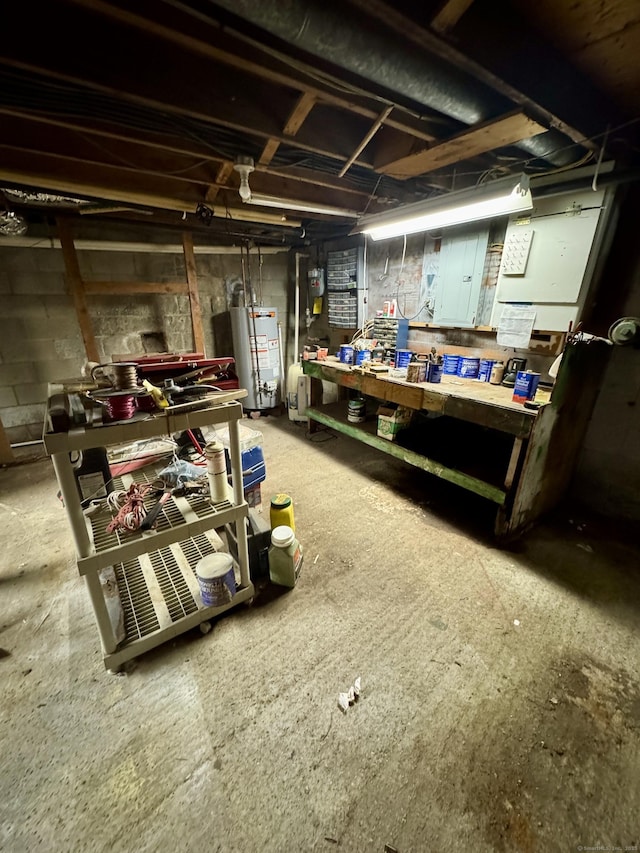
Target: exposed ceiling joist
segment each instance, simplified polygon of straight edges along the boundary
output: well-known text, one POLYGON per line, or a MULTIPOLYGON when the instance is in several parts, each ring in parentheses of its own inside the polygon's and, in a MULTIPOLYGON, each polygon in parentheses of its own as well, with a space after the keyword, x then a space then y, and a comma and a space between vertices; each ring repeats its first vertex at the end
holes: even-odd
MULTIPOLYGON (((34 187, 59 193, 73 193, 81 196, 183 213, 195 209, 197 198, 190 203, 179 197, 162 195, 162 190, 124 189, 120 186, 116 186, 105 177, 92 173, 96 180, 92 181, 89 176, 83 181, 74 176, 55 176, 55 170, 48 166, 45 158, 40 158, 38 163, 33 163, 33 157, 28 156, 19 163, 12 162, 10 157, 4 157, 0 167, 0 180, 11 184, 34 187)), ((232 221, 253 222, 294 228, 301 226, 301 221, 297 219, 284 218, 280 213, 273 214, 254 208, 233 208, 220 208, 219 216, 223 219, 232 221)))
POLYGON ((527 111, 586 147, 597 150, 599 144, 588 141, 590 136, 606 127, 604 116, 613 116, 616 112, 612 105, 592 83, 555 52, 539 42, 525 24, 515 20, 511 10, 495 3, 471 6, 457 23, 455 43, 448 41, 429 29, 429 21, 413 18, 382 0, 350 0, 350 4, 360 9, 363 15, 374 17, 418 46, 445 61, 450 62, 521 106, 527 111))
POLYGON ((444 34, 453 29, 462 16, 471 5, 474 0, 446 0, 431 21, 431 27, 437 32, 444 34))
MULTIPOLYGON (((294 89, 318 101, 366 118, 375 119, 380 111, 376 98, 369 93, 355 91, 346 95, 344 82, 321 81, 300 67, 295 68, 262 51, 259 45, 240 34, 222 27, 209 17, 199 16, 193 18, 191 32, 185 33, 183 29, 190 19, 184 17, 180 19, 180 28, 163 22, 159 18, 168 9, 157 4, 153 10, 154 18, 103 0, 66 0, 83 9, 92 11, 108 18, 185 48, 193 53, 224 64, 241 72, 247 72, 272 83, 294 89)), ((398 106, 394 115, 388 122, 389 126, 427 141, 436 138, 428 125, 429 111, 424 110, 422 116, 414 115, 398 106)), ((195 10, 183 9, 195 15, 195 10)))
POLYGON ((378 166, 376 171, 398 178, 414 177, 445 166, 468 159, 500 147, 512 144, 543 132, 547 129, 521 112, 517 112, 473 128, 440 143, 378 166))
POLYGON ((375 135, 391 112, 394 107, 388 106, 380 115, 376 121, 372 126, 339 173, 338 177, 342 178, 353 164, 375 135))

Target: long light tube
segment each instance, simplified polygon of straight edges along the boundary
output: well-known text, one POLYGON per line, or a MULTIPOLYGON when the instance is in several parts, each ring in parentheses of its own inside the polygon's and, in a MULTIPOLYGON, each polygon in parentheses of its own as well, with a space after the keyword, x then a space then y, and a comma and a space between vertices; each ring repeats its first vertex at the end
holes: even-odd
POLYGON ((251 198, 246 200, 249 204, 253 205, 280 208, 311 213, 339 216, 345 218, 357 218, 358 214, 356 211, 323 205, 318 204, 308 203, 302 201, 252 193, 251 198))
POLYGON ((521 188, 520 184, 511 191, 494 192, 488 197, 475 200, 469 195, 455 204, 452 199, 444 198, 408 206, 396 210, 395 215, 391 213, 380 214, 361 220, 357 230, 366 234, 374 241, 461 224, 513 213, 525 212, 532 209, 533 202, 530 190, 521 188))

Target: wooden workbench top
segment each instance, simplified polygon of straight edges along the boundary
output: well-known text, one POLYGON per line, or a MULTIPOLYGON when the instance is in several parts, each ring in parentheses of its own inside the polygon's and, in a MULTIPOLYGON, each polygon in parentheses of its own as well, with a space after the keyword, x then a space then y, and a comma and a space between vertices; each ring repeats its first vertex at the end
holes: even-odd
POLYGON ((529 436, 536 417, 536 410, 525 409, 523 405, 512 401, 512 389, 475 380, 443 375, 441 383, 409 383, 401 379, 391 378, 386 374, 372 374, 338 362, 318 361, 303 362, 303 371, 307 375, 357 390, 366 395, 415 409, 435 412, 473 422, 521 437, 529 436))

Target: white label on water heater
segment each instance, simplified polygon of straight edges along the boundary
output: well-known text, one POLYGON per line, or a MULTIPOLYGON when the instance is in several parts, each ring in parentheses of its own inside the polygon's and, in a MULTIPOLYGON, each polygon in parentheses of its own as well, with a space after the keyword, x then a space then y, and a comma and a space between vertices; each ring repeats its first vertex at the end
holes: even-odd
POLYGON ((106 491, 104 479, 102 473, 98 472, 84 474, 77 477, 78 482, 82 496, 82 500, 88 500, 93 498, 106 497, 106 491))

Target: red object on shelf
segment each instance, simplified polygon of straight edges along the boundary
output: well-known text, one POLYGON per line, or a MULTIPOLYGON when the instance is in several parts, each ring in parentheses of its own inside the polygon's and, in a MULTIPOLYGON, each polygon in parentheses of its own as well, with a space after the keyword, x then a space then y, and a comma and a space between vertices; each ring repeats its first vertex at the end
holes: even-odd
POLYGON ((155 385, 162 386, 165 379, 171 379, 178 380, 186 374, 194 373, 190 380, 191 385, 197 382, 214 385, 223 390, 234 390, 239 388, 239 382, 235 369, 235 361, 232 357, 212 358, 205 358, 202 354, 196 353, 179 354, 161 353, 133 357, 127 356, 125 360, 130 363, 136 363, 139 380, 146 379, 155 385))

